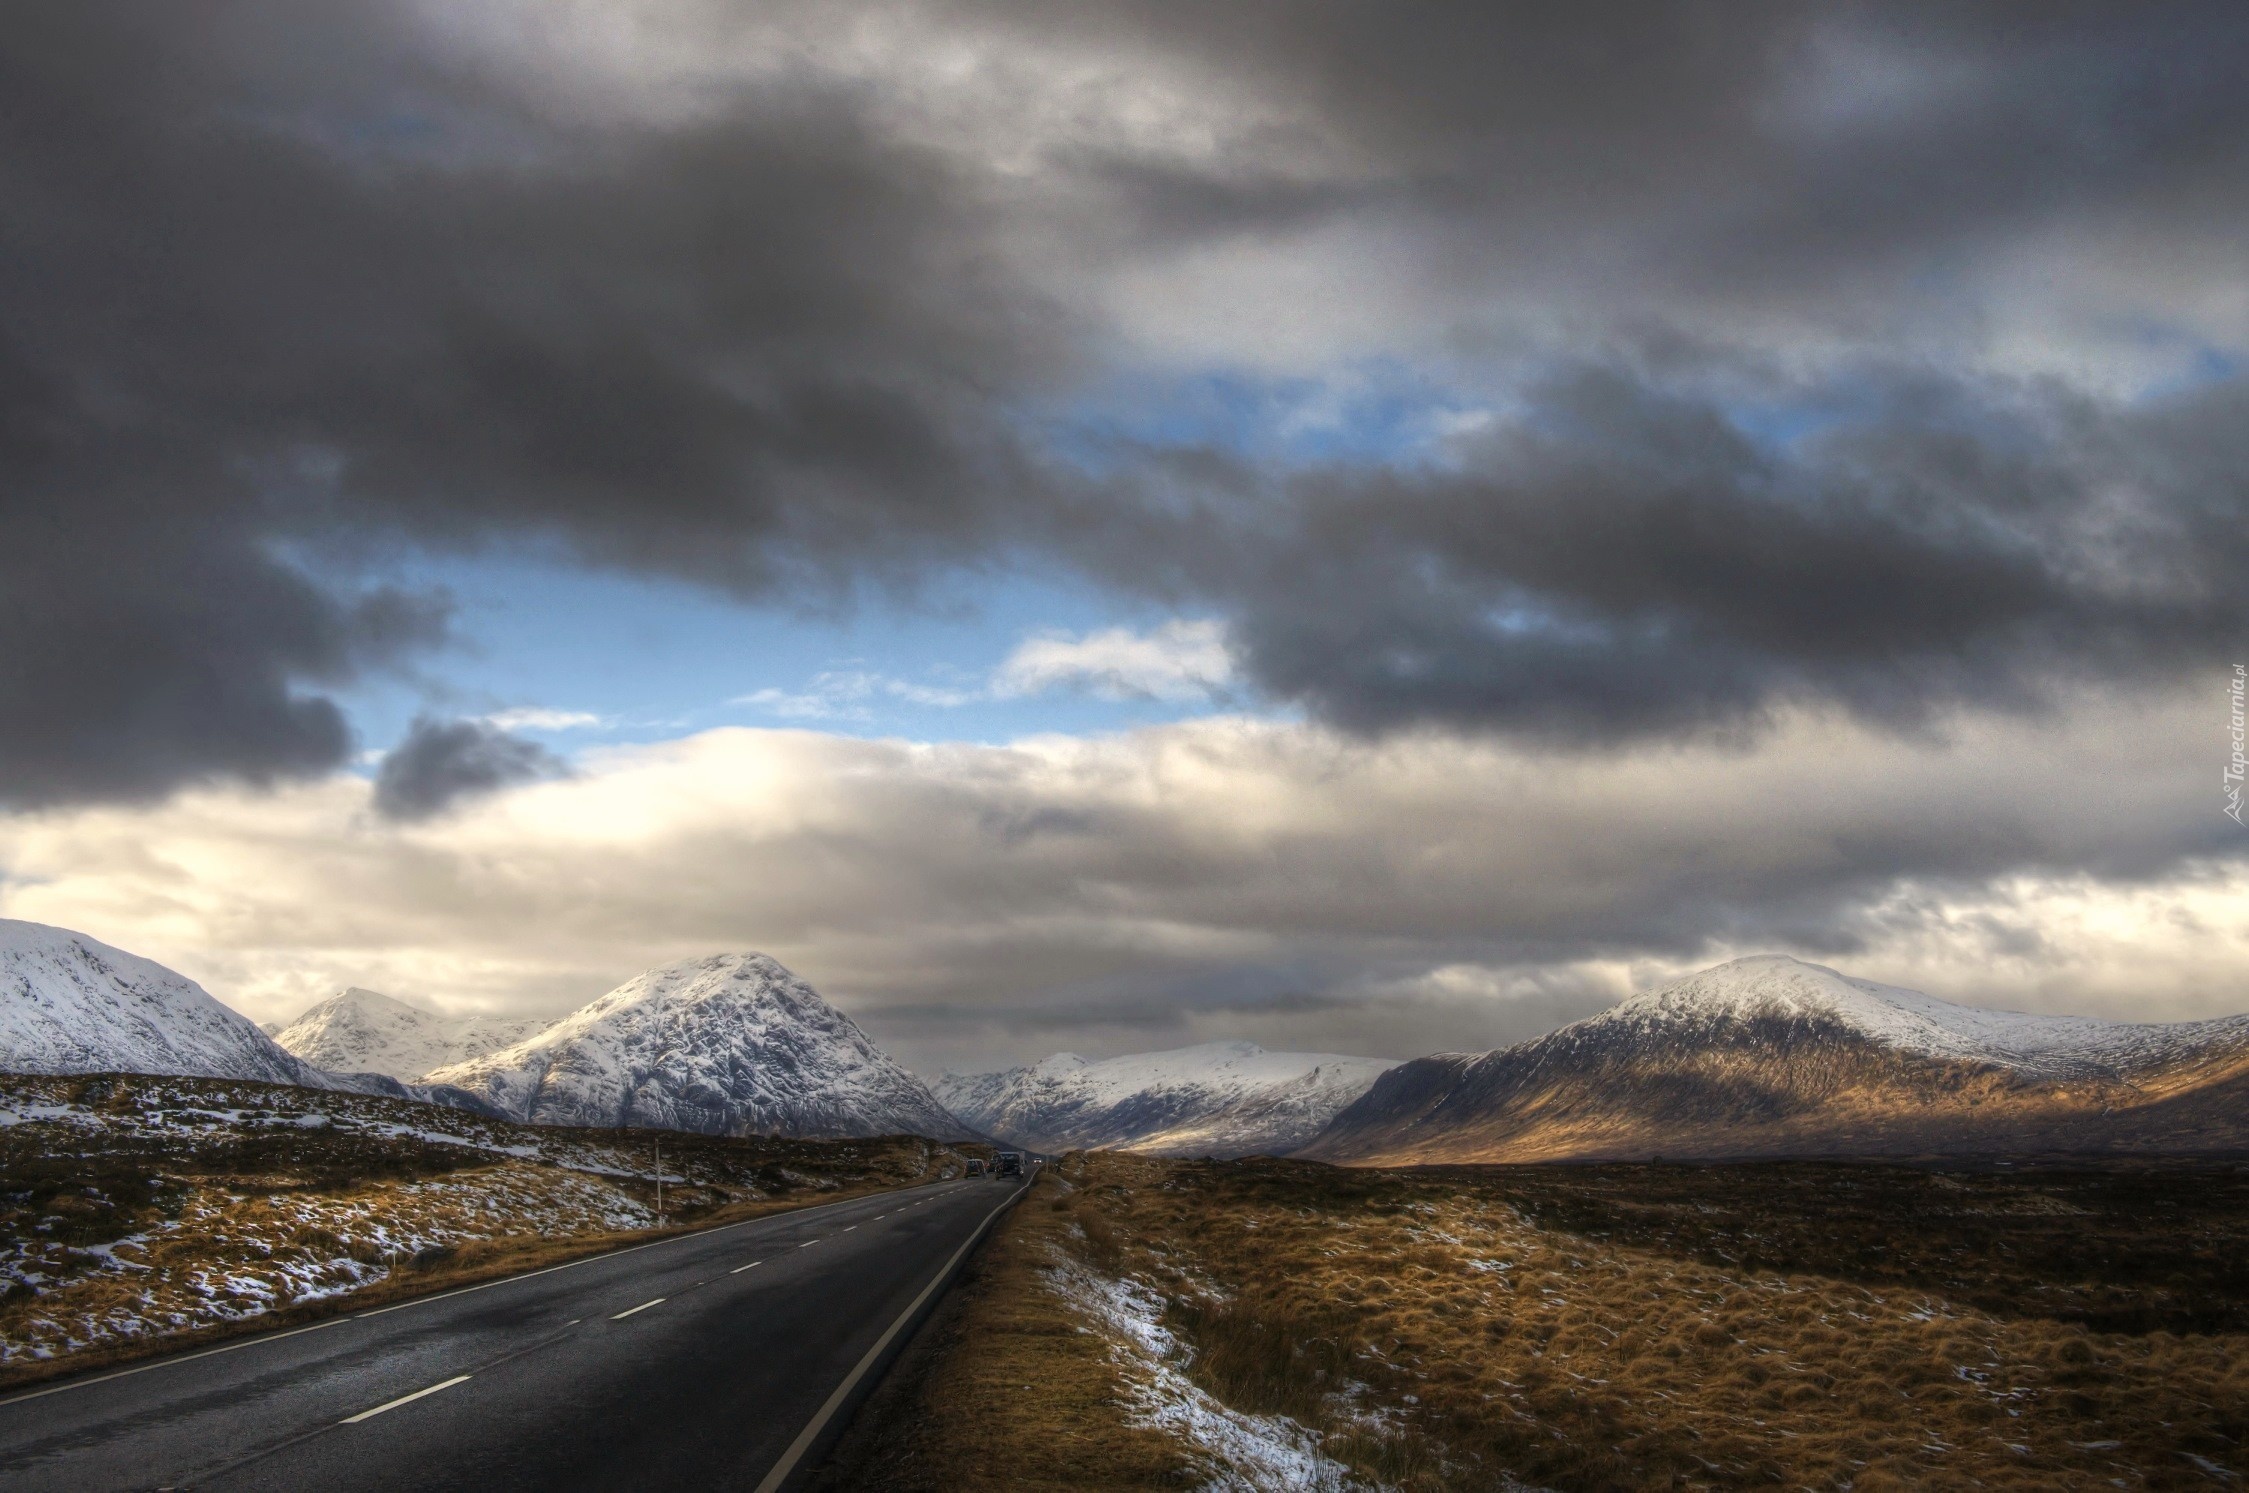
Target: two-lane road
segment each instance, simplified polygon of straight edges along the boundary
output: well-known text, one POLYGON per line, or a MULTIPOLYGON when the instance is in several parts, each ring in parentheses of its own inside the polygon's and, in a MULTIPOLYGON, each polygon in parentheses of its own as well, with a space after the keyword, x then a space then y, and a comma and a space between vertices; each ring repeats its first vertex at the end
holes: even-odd
POLYGON ((962 1180, 785 1213, 153 1363, 0 1400, 0 1486, 21 1493, 135 1489, 284 1490, 555 1489, 683 1485, 770 1490, 796 1469, 880 1347, 1019 1187, 1013 1180, 962 1180))

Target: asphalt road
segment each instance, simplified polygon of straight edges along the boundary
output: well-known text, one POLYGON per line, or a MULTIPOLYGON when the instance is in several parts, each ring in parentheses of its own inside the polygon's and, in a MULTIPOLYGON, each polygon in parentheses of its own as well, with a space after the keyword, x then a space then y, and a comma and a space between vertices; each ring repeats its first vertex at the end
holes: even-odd
POLYGON ((985 1222, 1019 1191, 1014 1180, 965 1179, 788 1213, 642 1246, 556 1268, 0 1399, 0 1487, 18 1493, 160 1488, 226 1490, 610 1489, 680 1487, 771 1489, 835 1424, 854 1377, 985 1222))

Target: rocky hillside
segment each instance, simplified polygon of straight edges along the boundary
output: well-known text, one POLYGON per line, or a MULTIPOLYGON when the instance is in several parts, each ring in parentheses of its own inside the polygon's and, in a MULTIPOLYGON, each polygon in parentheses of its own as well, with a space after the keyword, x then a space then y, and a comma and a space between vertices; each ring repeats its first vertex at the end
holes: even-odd
POLYGON ((348 987, 327 997, 275 1032, 274 1041, 302 1060, 333 1071, 382 1073, 407 1082, 417 1081, 436 1068, 480 1058, 534 1036, 549 1023, 542 1019, 477 1016, 446 1017, 365 988, 348 987))
POLYGON ((662 1127, 707 1134, 841 1137, 910 1134, 946 1139, 971 1135, 913 1075, 878 1049, 853 1022, 775 960, 746 952, 686 961, 644 973, 523 1042, 484 1057, 432 1071, 428 1081, 465 1089, 511 1118, 546 1124, 662 1127))
POLYGON ((1783 956, 1758 956, 1715 967, 1528 1043, 1480 1055, 1442 1054, 1392 1068, 1299 1154, 1361 1164, 1651 1157, 1998 1155, 2022 1153, 2200 1154, 2249 1150, 2249 1016, 2182 1024, 2132 1024, 1979 1009, 1865 981, 1783 956))
POLYGON ((1034 1065, 994 1073, 944 1076, 935 1092, 950 1111, 987 1133, 1037 1150, 1124 1149, 1166 1155, 1227 1157, 1286 1153, 1309 1140, 1393 1064, 1385 1060, 1326 1054, 1269 1052, 1249 1042, 1226 1042, 1091 1062, 1070 1053, 1058 1053, 1034 1065))

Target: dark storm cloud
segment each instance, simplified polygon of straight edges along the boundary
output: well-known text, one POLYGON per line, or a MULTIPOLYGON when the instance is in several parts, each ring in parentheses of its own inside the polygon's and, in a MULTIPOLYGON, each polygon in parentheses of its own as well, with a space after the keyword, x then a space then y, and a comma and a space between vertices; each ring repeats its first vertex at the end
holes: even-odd
MULTIPOLYGON (((1531 392, 1528 412, 1471 448, 1458 469, 1435 472, 1314 472, 1285 483, 1279 499, 1212 506, 1116 548, 1127 564, 1222 601, 1236 616, 1234 639, 1253 681, 1348 728, 1380 730, 1427 720, 1591 741, 1744 718, 1785 702, 1827 699, 1902 725, 1963 700, 2021 708, 2072 678, 2140 679, 2218 666, 2237 652, 2249 621, 2239 577, 2249 572, 2249 392, 2237 381, 2129 411, 2042 386, 1969 386, 1923 375, 1863 376, 1853 409, 1809 412, 1817 431, 1783 443, 1755 437, 1720 405, 1627 368, 1574 369, 1531 392)), ((1245 493, 1261 479, 1233 473, 1245 493)))
POLYGON ((330 769, 350 747, 350 730, 337 707, 300 687, 343 679, 434 644, 446 633, 443 599, 380 588, 344 593, 322 588, 276 559, 203 452, 186 452, 121 420, 94 417, 27 366, 0 327, 0 805, 158 795, 183 780, 222 774, 258 781, 330 769))
MULTIPOLYGON (((1105 50, 1190 56, 1228 88, 1296 105, 1298 130, 1347 147, 1358 197, 1453 245, 1455 274, 1487 283, 1563 265, 1602 278, 1611 301, 1632 302, 1635 287, 1797 303, 1829 326, 1895 315, 1896 304, 1958 277, 2006 233, 2085 227, 2125 213, 2157 236, 2223 250, 2249 222, 2249 202, 2232 186, 2249 162, 2249 99, 2236 84, 2249 60, 2249 12, 2220 0, 2121 7, 2029 1, 1968 6, 1647 3, 1586 7, 1310 4, 1199 5, 1183 0, 1069 7, 1059 20, 1105 50)), ((1305 198, 1275 176, 1201 171, 1133 172, 1157 217, 1244 222, 1301 211, 1305 198)))
MULTIPOLYGON (((1787 701, 1828 700, 1901 724, 1961 700, 2031 707, 2063 680, 2147 679, 2228 661, 2249 629, 2249 456, 2236 324, 2198 327, 2196 313, 2232 304, 2233 249, 2249 231, 2248 11, 2191 3, 2138 9, 2036 5, 1957 8, 1656 5, 1579 11, 1356 6, 1092 7, 1078 21, 1113 38, 1143 26, 1205 47, 1213 71, 1259 80, 1392 169, 1368 174, 1363 201, 1413 228, 1459 335, 1473 342, 1521 279, 1574 323, 1576 343, 1503 399, 1493 428, 1436 468, 1255 471, 1230 452, 1132 451, 1119 464, 1171 469, 1160 502, 1112 507, 1103 554, 1110 577, 1226 612, 1249 681, 1338 725, 1370 731, 1428 722, 1588 741, 1754 720, 1787 701), (2235 339, 2236 353, 2203 359, 2199 387, 2119 399, 1978 366, 1976 331, 2015 284, 2010 254, 2036 246, 2022 280, 2056 274, 2058 246, 2108 240, 2073 266, 2143 286, 2147 337, 2235 339), (1788 357, 1790 342, 1863 349, 1788 357)), ((2066 291, 2041 302, 2058 341, 2079 334, 2066 291)), ((1180 179, 1168 200, 1207 204, 1208 182, 1180 179)))
POLYGON ((407 660, 441 633, 442 601, 341 586, 364 547, 544 545, 585 560, 777 598, 911 583, 930 567, 1034 559, 1226 613, 1252 683, 1355 729, 1433 722, 1591 740, 1753 718, 1784 699, 1827 699, 1897 721, 1954 698, 2029 704, 2051 683, 2196 668, 2239 642, 2242 384, 2220 360, 2205 391, 2136 402, 2005 379, 1946 349, 1985 318, 2024 246, 2076 245, 2076 270, 2143 281, 2165 315, 2223 302, 2249 222, 2249 15, 2236 5, 1914 7, 1159 5, 863 10, 904 35, 883 70, 819 62, 833 11, 649 5, 626 19, 713 58, 711 75, 614 84, 465 45, 428 12, 384 4, 153 6, 96 2, 16 17, 0 50, 0 798, 19 803, 145 794, 200 777, 321 771, 344 759, 350 732, 318 689, 407 660), (1137 329, 1102 325, 1106 276, 1208 247, 1292 253, 1306 234, 1373 227, 1389 235, 1381 273, 1454 361, 1513 360, 1495 426, 1439 467, 1260 470, 1234 452, 1148 451, 1105 482, 1045 457, 1044 412, 1100 385, 1137 329), (964 104, 914 73, 921 29, 1012 64, 1019 86, 964 104), (1813 427, 1781 440, 1745 424, 1744 397, 1813 427), (1185 123, 1150 146, 1136 122, 1175 106, 1185 123), (759 24, 769 63, 725 70, 759 24))
POLYGON ((591 561, 687 575, 742 591, 847 585, 969 551, 1010 474, 978 385, 995 366, 1013 367, 1039 305, 980 284, 967 202, 931 159, 868 140, 843 100, 778 84, 690 124, 597 126, 551 117, 463 63, 441 64, 382 6, 158 8, 95 3, 20 18, 0 52, 0 574, 7 631, 0 666, 0 797, 20 803, 147 793, 218 772, 262 776, 333 768, 350 745, 339 711, 305 689, 393 663, 434 639, 438 599, 336 595, 307 572, 366 542, 557 542, 591 561))
POLYGON ((382 759, 376 775, 373 805, 378 814, 395 821, 413 822, 438 816, 461 800, 561 772, 563 765, 541 746, 478 720, 444 721, 422 716, 414 721, 405 739, 382 759))

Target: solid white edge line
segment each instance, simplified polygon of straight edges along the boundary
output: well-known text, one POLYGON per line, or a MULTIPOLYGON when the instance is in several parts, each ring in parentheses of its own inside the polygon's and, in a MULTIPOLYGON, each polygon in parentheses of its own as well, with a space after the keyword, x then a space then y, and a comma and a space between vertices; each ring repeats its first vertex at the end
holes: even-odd
POLYGON ((775 1493, 790 1475, 838 1409, 892 1341, 932 1295, 949 1280, 952 1270, 984 1233, 992 1221, 1029 1189, 1032 1179, 1027 1177, 1022 1187, 987 1215, 924 1289, 879 1338, 824 1403, 755 1488, 752 1493, 775 1493))
POLYGON ((363 1422, 386 1412, 466 1381, 472 1376, 468 1374, 463 1374, 403 1396, 386 1403, 343 1419, 338 1424, 348 1425, 363 1422))
POLYGON ((668 1298, 656 1298, 613 1315, 611 1320, 622 1320, 664 1302, 668 1298))
MULTIPOLYGON (((684 1242, 759 1223, 794 1217, 867 1200, 865 1196, 818 1204, 628 1246, 556 1265, 360 1312, 349 1312, 299 1327, 258 1334, 202 1350, 163 1357, 107 1373, 0 1398, 0 1410, 14 1404, 95 1385, 220 1354, 272 1344, 286 1338, 510 1284, 660 1246, 684 1242)), ((914 1184, 918 1187, 945 1185, 938 1182, 914 1184)))

